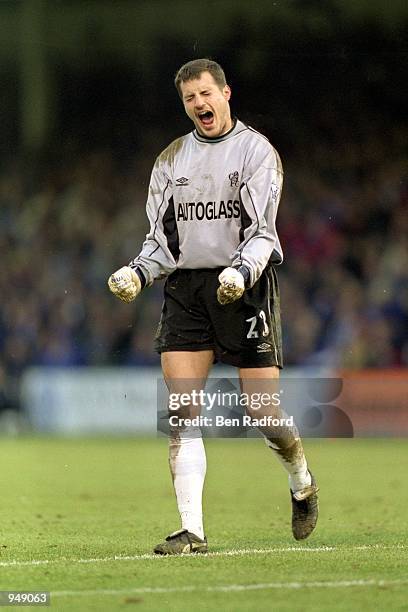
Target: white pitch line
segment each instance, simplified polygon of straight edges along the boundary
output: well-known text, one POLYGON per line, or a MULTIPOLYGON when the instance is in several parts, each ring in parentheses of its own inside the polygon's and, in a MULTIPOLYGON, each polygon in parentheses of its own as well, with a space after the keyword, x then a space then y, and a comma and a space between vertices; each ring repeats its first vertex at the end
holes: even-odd
MULTIPOLYGON (((149 553, 137 555, 117 555, 108 557, 96 558, 71 558, 61 557, 56 559, 44 560, 22 560, 4 561, 0 562, 0 567, 7 567, 64 563, 73 563, 85 564, 102 563, 118 561, 131 561, 161 559, 167 559, 171 557, 149 553)), ((240 549, 216 552, 210 552, 205 554, 183 555, 178 555, 177 558, 183 558, 188 557, 192 559, 212 557, 239 556, 255 554, 270 554, 288 552, 325 552, 335 550, 335 547, 281 547, 266 549, 240 549)))
MULTIPOLYGON (((360 545, 348 547, 347 546, 333 547, 329 546, 311 547, 291 546, 293 547, 278 547, 266 549, 235 549, 227 551, 211 552, 205 554, 183 555, 179 555, 175 558, 201 559, 206 558, 270 554, 289 553, 296 552, 317 553, 324 552, 365 550, 404 549, 408 547, 403 544, 388 545, 375 544, 371 545, 360 545)), ((174 559, 175 557, 148 553, 137 555, 120 555, 98 558, 72 558, 62 557, 54 559, 34 560, 22 560, 0 561, 0 567, 11 567, 48 565, 61 563, 76 564, 91 564, 124 561, 130 561, 166 559, 174 559)))
POLYGON ((50 561, 48 560, 11 560, 13 561, 8 561, 0 562, 0 567, 11 567, 15 566, 20 567, 20 566, 41 565, 45 565, 50 563, 50 561))
POLYGON ((237 592, 257 590, 287 589, 291 590, 319 588, 339 588, 362 587, 378 587, 403 586, 408 584, 408 577, 406 578, 393 580, 371 579, 332 581, 290 582, 285 583, 281 582, 246 584, 234 584, 207 586, 197 586, 192 585, 179 587, 144 587, 124 589, 111 589, 79 590, 51 591, 51 598, 60 597, 110 595, 114 596, 138 594, 162 594, 203 591, 204 592, 237 592))

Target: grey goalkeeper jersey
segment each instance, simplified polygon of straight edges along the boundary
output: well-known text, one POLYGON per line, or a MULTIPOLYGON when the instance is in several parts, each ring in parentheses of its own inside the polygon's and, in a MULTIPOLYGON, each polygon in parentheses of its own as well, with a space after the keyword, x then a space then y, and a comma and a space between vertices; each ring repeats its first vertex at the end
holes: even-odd
POLYGON ((253 285, 268 264, 282 262, 282 251, 276 230, 275 221, 282 187, 283 173, 279 155, 266 138, 240 121, 236 121, 234 127, 221 137, 211 139, 201 136, 196 130, 172 142, 157 158, 151 176, 147 206, 150 229, 139 255, 129 264, 133 267, 139 267, 145 275, 147 285, 152 284, 154 280, 168 275, 177 268, 198 269, 246 265, 250 272, 249 286, 253 285))

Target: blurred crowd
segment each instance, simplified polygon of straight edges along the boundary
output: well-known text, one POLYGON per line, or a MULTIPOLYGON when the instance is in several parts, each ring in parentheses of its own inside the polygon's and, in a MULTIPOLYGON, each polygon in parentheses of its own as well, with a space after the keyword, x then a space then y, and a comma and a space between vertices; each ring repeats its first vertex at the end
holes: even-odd
MULTIPOLYGON (((0 241, 2 257, 0 320, 0 406, 17 406, 20 375, 30 365, 62 366, 120 364, 141 366, 160 363, 153 349, 153 337, 161 311, 162 281, 143 292, 137 302, 129 306, 113 298, 107 288, 107 276, 138 253, 148 227, 144 210, 152 157, 135 158, 122 164, 111 152, 102 149, 56 163, 48 163, 33 180, 22 162, 13 162, 4 167, 0 177, 0 241)), ((403 179, 406 158, 389 155, 389 150, 401 150, 397 141, 405 136, 397 130, 385 140, 370 131, 361 142, 316 143, 288 159, 283 158, 285 173, 284 191, 278 217, 278 229, 286 258, 278 271, 281 289, 285 365, 335 366, 349 368, 383 368, 408 366, 408 188, 403 179)))

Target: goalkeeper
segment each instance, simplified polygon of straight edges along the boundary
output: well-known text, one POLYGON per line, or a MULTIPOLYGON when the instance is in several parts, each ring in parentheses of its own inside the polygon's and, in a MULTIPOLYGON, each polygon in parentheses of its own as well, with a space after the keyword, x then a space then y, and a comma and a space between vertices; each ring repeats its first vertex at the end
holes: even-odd
MULTIPOLYGON (((109 288, 121 301, 130 302, 156 279, 166 277, 163 307, 154 345, 161 356, 163 374, 170 392, 188 392, 203 388, 214 360, 237 367, 243 393, 274 390, 282 363, 279 293, 275 266, 282 262, 282 251, 276 230, 275 221, 282 187, 283 173, 279 155, 266 138, 231 115, 230 104, 231 92, 220 64, 208 59, 189 61, 176 72, 175 84, 187 114, 194 124, 194 130, 171 143, 157 158, 151 176, 147 205, 150 229, 139 255, 108 278, 109 288)), ((207 552, 207 540, 204 533, 202 511, 202 494, 206 468, 206 455, 199 427, 171 427, 169 443, 169 461, 182 526, 154 548, 157 554, 207 552)), ((292 510, 292 532, 296 540, 307 538, 315 527, 318 514, 317 485, 309 470, 299 435, 295 427, 276 426, 262 429, 266 443, 288 473, 292 510)), ((194 407, 183 407, 184 415, 195 416, 194 407)), ((254 413, 248 406, 250 416, 261 416, 254 413)), ((275 406, 273 414, 280 417, 275 406)))

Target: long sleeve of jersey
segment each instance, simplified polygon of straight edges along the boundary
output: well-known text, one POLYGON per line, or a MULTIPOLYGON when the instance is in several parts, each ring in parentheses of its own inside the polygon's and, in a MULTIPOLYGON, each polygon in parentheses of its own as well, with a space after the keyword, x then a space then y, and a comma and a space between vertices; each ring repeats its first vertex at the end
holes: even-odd
POLYGON ((152 171, 146 208, 150 229, 143 244, 140 254, 129 263, 131 267, 138 268, 143 272, 147 287, 151 285, 155 279, 166 277, 176 269, 176 262, 171 250, 171 242, 169 238, 169 233, 176 232, 174 217, 174 207, 172 207, 172 182, 161 159, 158 157, 152 171), (165 236, 165 227, 168 231, 165 236))
POLYGON ((255 283, 268 263, 281 263, 282 255, 276 229, 276 219, 283 183, 283 174, 281 162, 279 156, 273 147, 266 140, 263 146, 258 146, 248 163, 243 180, 240 186, 241 225, 240 236, 241 241, 233 255, 232 266, 236 267, 244 265, 249 269, 250 273, 249 287, 255 283))

